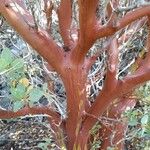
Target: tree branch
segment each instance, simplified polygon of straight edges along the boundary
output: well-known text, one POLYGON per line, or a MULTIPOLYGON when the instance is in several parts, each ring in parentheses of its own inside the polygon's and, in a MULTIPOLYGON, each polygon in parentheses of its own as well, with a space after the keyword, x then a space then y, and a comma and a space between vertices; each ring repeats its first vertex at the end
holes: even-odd
POLYGON ((119 81, 118 85, 118 89, 119 91, 117 92, 126 92, 135 87, 135 85, 138 85, 147 81, 150 80, 150 18, 149 16, 148 25, 148 34, 147 38, 146 47, 147 53, 145 58, 141 63, 139 67, 135 73, 130 75, 129 75, 122 80, 119 81))
POLYGON ((118 47, 118 42, 116 37, 112 39, 111 40, 110 45, 107 51, 108 53, 108 63, 106 75, 106 79, 104 85, 104 89, 105 89, 107 93, 108 90, 111 94, 111 90, 115 89, 116 85, 117 85, 117 81, 116 76, 118 68, 118 60, 119 62, 118 57, 119 52, 118 47))
POLYGON ((46 16, 47 24, 47 30, 50 34, 51 30, 52 18, 52 11, 54 7, 52 1, 47 0, 43 0, 44 4, 44 11, 46 16))
POLYGON ((25 107, 21 109, 16 112, 4 110, 0 110, 0 119, 8 119, 15 118, 28 115, 33 115, 44 114, 48 115, 53 123, 58 124, 61 122, 61 119, 59 114, 53 110, 49 108, 45 107, 32 107, 32 108, 25 106, 27 107, 25 107))
POLYGON ((61 0, 61 2, 58 10, 59 26, 61 35, 64 42, 64 45, 70 49, 72 48, 72 43, 73 45, 70 35, 71 26, 72 18, 72 11, 71 4, 72 6, 71 2, 72 4, 71 0, 61 0))
MULTIPOLYGON (((109 84, 113 83, 115 80, 111 81, 111 76, 110 79, 110 83, 107 84, 107 78, 106 78, 104 87, 100 94, 97 97, 95 101, 87 113, 94 116, 98 118, 98 117, 102 115, 106 109, 113 101, 115 99, 121 96, 122 95, 127 93, 137 86, 149 80, 150 80, 150 41, 150 29, 149 32, 147 39, 147 49, 148 53, 147 53, 146 57, 143 62, 139 68, 134 74, 130 75, 129 75, 122 80, 116 81, 117 82, 116 86, 113 87, 110 87, 110 90, 109 88, 109 84), (113 89, 114 90, 110 91, 111 88, 113 89)), ((83 132, 85 136, 88 136, 88 132, 92 127, 95 124, 96 120, 95 118, 91 118, 87 116, 84 121, 83 124, 81 131, 82 134, 83 132)), ((114 63, 116 63, 114 68, 117 68, 116 67, 117 55, 113 55, 115 56, 111 58, 112 65, 114 63)), ((112 43, 112 44, 114 51, 117 47, 113 45, 116 43, 112 43)), ((150 20, 149 23, 150 25, 150 20)), ((117 69, 113 69, 115 70, 117 69)), ((111 85, 113 86, 113 84, 111 85)))
POLYGON ((13 2, 9 0, 1 0, 0 7, 0 12, 6 19, 10 24, 32 47, 33 48, 42 56, 43 56, 45 60, 46 60, 60 73, 61 66, 62 62, 63 54, 61 50, 43 29, 39 28, 38 29, 38 30, 33 27, 35 27, 33 18, 25 8, 22 1, 21 0, 17 1, 14 0, 13 2), (58 61, 55 60, 60 60, 58 61))
POLYGON ((105 8, 106 6, 106 14, 105 18, 106 17, 106 15, 109 20, 112 15, 114 11, 114 9, 116 9, 117 8, 119 4, 119 0, 110 0, 112 1, 108 0, 104 3, 106 3, 105 6, 106 4, 105 8))
MULTIPOLYGON (((92 115, 98 118, 99 116, 103 114, 103 113, 106 109, 111 103, 114 98, 114 90, 116 89, 118 81, 116 78, 116 75, 118 67, 118 54, 119 52, 118 47, 118 43, 116 38, 112 38, 111 41, 107 51, 108 51, 108 66, 106 74, 106 79, 104 83, 104 86, 102 90, 98 96, 97 97, 94 103, 88 111, 87 113, 92 115), (100 108, 102 109, 99 109, 100 108)), ((83 125, 83 132, 89 131, 94 124, 95 123, 96 119, 94 118, 86 117, 88 118, 84 120, 83 125), (94 123, 92 123, 93 121, 94 123)))
POLYGON ((135 9, 135 10, 129 12, 117 22, 113 22, 112 24, 107 24, 103 26, 100 26, 97 33, 97 38, 101 38, 106 36, 110 36, 114 34, 116 32, 123 28, 134 21, 141 18, 145 16, 149 16, 150 14, 150 6, 143 6, 143 7, 135 9))
POLYGON ((76 61, 77 62, 81 62, 84 58, 86 54, 89 49, 93 44, 96 38, 95 39, 96 29, 97 22, 96 19, 96 11, 98 4, 98 0, 78 0, 79 8, 79 27, 80 25, 79 34, 79 38, 78 43, 76 47, 73 51, 72 55, 72 59, 76 61))

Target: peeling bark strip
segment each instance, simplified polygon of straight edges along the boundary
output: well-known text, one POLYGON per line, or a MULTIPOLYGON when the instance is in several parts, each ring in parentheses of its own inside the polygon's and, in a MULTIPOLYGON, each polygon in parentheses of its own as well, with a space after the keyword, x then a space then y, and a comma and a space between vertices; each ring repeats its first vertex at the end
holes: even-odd
MULTIPOLYGON (((150 80, 150 32, 148 35, 146 46, 148 52, 145 58, 141 63, 137 71, 132 74, 127 76, 121 80, 116 78, 116 74, 118 70, 118 56, 119 50, 118 48, 120 43, 116 37, 115 33, 135 21, 139 21, 145 16, 143 20, 147 21, 149 26, 150 10, 150 6, 144 6, 131 10, 122 17, 118 19, 117 13, 114 13, 113 9, 118 7, 119 1, 114 0, 110 3, 107 4, 107 14, 110 19, 106 25, 101 24, 101 20, 97 20, 96 12, 99 1, 97 0, 78 0, 79 10, 79 32, 77 41, 74 41, 70 38, 72 33, 71 31, 72 15, 72 0, 62 0, 58 9, 58 13, 60 33, 64 42, 64 46, 60 48, 45 30, 41 28, 36 29, 30 28, 34 23, 34 18, 25 8, 23 0, 0 0, 0 13, 5 17, 8 22, 24 39, 28 43, 48 62, 50 66, 56 70, 60 74, 65 86, 67 99, 67 114, 68 116, 65 121, 65 126, 62 126, 64 134, 67 135, 66 145, 68 150, 88 150, 88 139, 90 135, 90 131, 97 121, 97 118, 103 115, 103 114, 112 103, 116 99, 120 98, 138 85, 149 80, 150 80), (87 76, 91 66, 99 55, 92 58, 87 58, 86 55, 97 39, 104 37, 110 37, 110 41, 107 42, 108 64, 106 74, 106 79, 102 90, 96 99, 92 106, 88 105, 88 100, 86 96, 86 86, 87 76), (23 13, 11 7, 14 3, 20 7, 23 13), (65 50, 65 47, 70 50, 65 50)), ((55 111, 48 108, 38 108, 24 108, 16 112, 0 110, 0 118, 12 118, 32 114, 47 114, 51 118, 50 120, 51 124, 60 122, 60 116, 55 111)), ((120 104, 117 108, 116 112, 121 114, 121 106, 127 107, 129 103, 122 103, 122 99, 120 99, 120 104)), ((48 0, 42 0, 45 4, 45 12, 48 7, 46 7, 48 0)), ((108 141, 104 142, 102 145, 106 148, 108 141)), ((51 7, 46 15, 51 15, 51 7)), ((48 20, 48 29, 50 26, 50 20, 48 20)), ((118 135, 123 137, 123 135, 118 133, 118 135)), ((130 28, 134 28, 133 24, 130 28)), ((122 35, 121 39, 125 35, 122 35)), ((142 26, 141 22, 140 26, 142 26)))

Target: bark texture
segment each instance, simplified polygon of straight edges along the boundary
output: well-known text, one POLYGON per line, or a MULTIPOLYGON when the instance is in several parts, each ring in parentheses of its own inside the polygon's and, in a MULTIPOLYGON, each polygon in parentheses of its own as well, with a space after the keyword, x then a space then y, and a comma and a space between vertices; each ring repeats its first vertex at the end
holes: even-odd
MULTIPOLYGON (((63 121, 64 125, 59 127, 63 127, 64 136, 67 136, 66 146, 68 150, 87 150, 89 146, 88 141, 90 135, 90 131, 97 121, 97 119, 105 113, 107 109, 116 99, 120 99, 123 95, 129 92, 137 86, 149 80, 150 80, 150 39, 149 34, 146 42, 147 54, 144 60, 142 60, 137 70, 132 74, 125 77, 121 80, 117 78, 119 46, 121 42, 122 37, 118 38, 116 32, 131 24, 130 28, 134 29, 134 23, 140 22, 140 28, 145 20, 149 27, 150 6, 146 5, 129 11, 122 18, 118 17, 117 13, 112 10, 117 9, 119 2, 114 0, 110 3, 107 4, 106 12, 109 19, 105 25, 102 24, 102 20, 97 18, 96 13, 99 1, 97 0, 78 0, 79 12, 79 28, 74 29, 79 32, 77 34, 71 26, 72 20, 72 0, 62 0, 58 9, 58 13, 60 33, 64 42, 65 47, 67 47, 68 51, 64 51, 63 47, 59 47, 49 34, 50 26, 50 18, 47 16, 52 14, 52 3, 50 8, 48 4, 49 0, 43 0, 47 17, 48 30, 45 30, 40 27, 36 28, 33 17, 26 8, 23 0, 0 0, 0 13, 7 21, 23 38, 27 42, 38 52, 61 77, 65 87, 67 99, 67 118, 63 121), (103 89, 96 98, 93 104, 89 106, 86 90, 86 86, 88 73, 92 65, 99 55, 98 54, 91 58, 86 56, 89 50, 97 40, 104 37, 107 38, 107 46, 108 62, 103 89), (72 34, 76 34, 77 39, 72 39, 72 34), (16 4, 17 5, 19 9, 15 9, 16 4)), ((53 124, 55 121, 56 125, 60 120, 61 116, 53 110, 46 108, 24 108, 16 112, 0 110, 0 118, 12 118, 29 114, 46 114, 53 118, 49 121, 53 124)), ((114 113, 120 116, 127 106, 133 103, 123 102, 120 100, 119 106, 110 112, 110 116, 114 113)), ((124 136, 123 132, 126 125, 117 123, 115 126, 117 134, 113 142, 115 143, 124 136)), ((111 144, 107 137, 111 134, 106 127, 106 132, 102 135, 104 143, 102 145, 102 149, 107 149, 105 148, 111 144)), ((123 149, 122 141, 119 146, 119 150, 123 149)))

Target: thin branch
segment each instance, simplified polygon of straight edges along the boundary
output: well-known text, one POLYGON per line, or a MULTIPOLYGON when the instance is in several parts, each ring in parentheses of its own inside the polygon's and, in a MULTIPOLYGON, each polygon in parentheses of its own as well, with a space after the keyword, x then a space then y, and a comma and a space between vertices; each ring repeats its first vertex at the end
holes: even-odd
POLYGON ((112 24, 107 24, 103 26, 100 26, 97 33, 97 38, 101 38, 107 36, 113 35, 113 34, 126 26, 134 21, 143 17, 146 16, 150 15, 150 6, 143 6, 143 7, 135 9, 135 10, 129 12, 117 22, 113 22, 112 24))
POLYGON ((84 57, 89 49, 93 44, 95 40, 96 30, 96 24, 97 26, 96 17, 96 11, 98 4, 98 0, 78 0, 79 8, 79 27, 80 25, 79 34, 79 38, 78 43, 76 47, 73 51, 72 55, 72 59, 76 61, 76 62, 80 62, 83 61, 84 57))
POLYGON ((30 5, 29 5, 33 19, 35 27, 34 25, 34 27, 37 31, 38 29, 38 25, 35 14, 35 10, 33 2, 30 2, 30 5))
POLYGON ((52 17, 52 11, 54 7, 52 1, 47 0, 43 0, 44 2, 44 12, 46 16, 47 24, 47 30, 50 34, 51 29, 52 17))
POLYGON ((8 119, 15 118, 28 115, 32 115, 45 114, 49 116, 52 121, 56 124, 59 124, 61 121, 60 115, 58 113, 51 109, 46 107, 32 107, 32 108, 25 106, 27 107, 25 107, 21 109, 16 112, 4 110, 1 109, 0 112, 0 119, 8 119))
POLYGON ((47 33, 42 28, 38 28, 38 32, 34 27, 34 20, 32 16, 30 14, 25 8, 22 0, 10 2, 9 0, 1 0, 0 7, 0 13, 5 17, 8 22, 32 47, 33 48, 42 56, 43 56, 59 73, 61 68, 60 66, 62 63, 63 54, 61 50, 47 33), (58 61, 56 63, 56 60, 60 60, 58 61), (17 5, 17 9, 16 7, 17 5))
POLYGON ((146 68, 150 66, 150 15, 148 18, 148 32, 146 44, 146 49, 147 53, 145 58, 141 65, 141 67, 146 68))
POLYGON ((71 33, 70 32, 71 28, 70 30, 71 26, 72 18, 72 4, 71 0, 61 0, 60 7, 59 5, 58 12, 59 24, 60 32, 64 42, 64 45, 70 49, 72 48, 72 43, 73 45, 70 35, 71 33))
POLYGON ((103 48, 99 49, 96 53, 95 55, 94 53, 94 56, 89 57, 85 59, 85 63, 84 61, 86 68, 88 72, 92 66, 98 58, 99 57, 100 57, 103 52, 104 52, 109 48, 110 44, 111 41, 109 40, 105 42, 103 48))
POLYGON ((105 2, 106 4, 106 10, 108 19, 110 19, 110 18, 112 15, 114 11, 118 6, 119 5, 119 1, 117 0, 111 0, 113 1, 107 0, 109 2, 105 2))
POLYGON ((147 53, 145 59, 141 62, 139 67, 135 73, 127 76, 122 80, 119 81, 118 86, 118 90, 121 92, 126 92, 128 91, 137 85, 141 84, 149 80, 150 80, 150 16, 148 19, 148 34, 146 43, 146 47, 147 53))
POLYGON ((88 37, 89 31, 90 30, 92 31, 92 27, 93 29, 94 28, 93 24, 94 26, 96 22, 96 9, 98 5, 98 0, 92 1, 94 0, 78 0, 79 6, 79 15, 80 31, 80 40, 84 40, 86 41, 88 37), (87 28, 90 27, 91 27, 91 28, 87 28), (85 40, 84 38, 85 36, 85 40))
POLYGON ((118 43, 118 41, 116 37, 112 39, 109 47, 107 51, 108 51, 108 65, 107 69, 106 78, 104 85, 104 89, 107 91, 111 92, 111 90, 114 90, 117 84, 117 80, 116 78, 118 67, 118 60, 119 62, 118 57, 119 51, 118 46, 119 48, 118 43))
POLYGON ((137 4, 126 7, 118 7, 117 10, 119 12, 127 11, 132 10, 138 7, 150 5, 150 2, 144 2, 146 1, 142 2, 144 1, 139 1, 137 4))

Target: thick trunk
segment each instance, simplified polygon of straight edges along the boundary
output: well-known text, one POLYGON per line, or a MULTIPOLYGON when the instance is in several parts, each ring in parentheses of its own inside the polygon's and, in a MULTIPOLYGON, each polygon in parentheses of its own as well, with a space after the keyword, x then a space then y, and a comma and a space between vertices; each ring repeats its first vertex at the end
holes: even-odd
POLYGON ((87 101, 86 94, 86 88, 85 86, 86 82, 87 74, 82 65, 77 65, 79 66, 74 65, 70 65, 70 61, 66 66, 64 72, 63 80, 66 92, 67 100, 67 110, 68 114, 67 115, 66 126, 67 142, 67 146, 68 150, 72 150, 76 145, 77 136, 79 133, 81 127, 82 121, 83 113, 85 109, 85 105, 87 101))
POLYGON ((78 150, 78 149, 81 150, 88 150, 89 149, 88 144, 88 137, 90 136, 86 136, 84 133, 80 133, 80 135, 78 137, 76 145, 77 145, 77 149, 78 150), (80 148, 81 149, 79 149, 79 148, 80 148))

